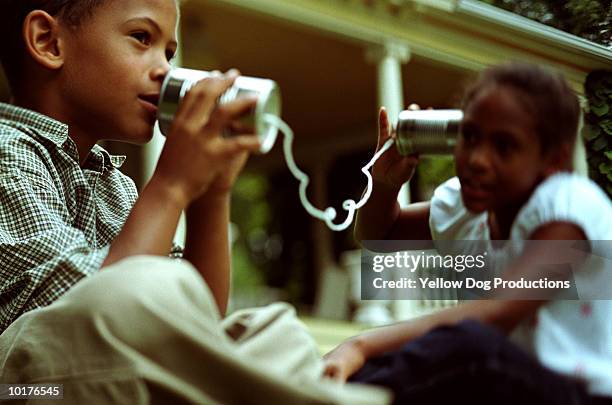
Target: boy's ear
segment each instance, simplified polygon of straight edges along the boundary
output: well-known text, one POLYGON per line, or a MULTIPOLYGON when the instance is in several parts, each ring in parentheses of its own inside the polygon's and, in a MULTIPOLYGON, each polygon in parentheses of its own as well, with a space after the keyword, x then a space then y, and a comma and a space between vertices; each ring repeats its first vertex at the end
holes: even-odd
POLYGON ((56 19, 42 10, 34 10, 27 15, 24 21, 23 28, 24 41, 26 50, 37 63, 49 69, 57 69, 61 68, 64 62, 63 46, 62 39, 59 34, 60 28, 56 19))

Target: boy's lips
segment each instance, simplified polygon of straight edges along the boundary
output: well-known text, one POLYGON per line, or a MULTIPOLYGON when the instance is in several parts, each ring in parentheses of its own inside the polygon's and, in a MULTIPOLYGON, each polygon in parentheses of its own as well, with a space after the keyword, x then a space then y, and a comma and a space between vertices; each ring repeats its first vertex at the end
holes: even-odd
POLYGON ((147 110, 153 114, 157 114, 158 107, 157 107, 159 99, 159 93, 151 93, 147 94, 141 95, 138 96, 139 100, 141 103, 147 110))

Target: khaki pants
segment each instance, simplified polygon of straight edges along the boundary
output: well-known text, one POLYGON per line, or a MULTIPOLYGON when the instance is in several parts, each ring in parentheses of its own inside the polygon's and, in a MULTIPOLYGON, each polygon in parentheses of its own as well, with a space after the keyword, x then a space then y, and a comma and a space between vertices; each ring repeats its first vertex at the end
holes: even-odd
POLYGON ((318 404, 322 403, 375 404, 389 402, 388 393, 378 388, 348 384, 343 386, 321 378, 322 363, 313 340, 295 316, 294 310, 286 304, 275 304, 259 309, 240 311, 222 320, 208 287, 193 267, 186 262, 158 257, 139 256, 124 260, 79 283, 52 305, 23 314, 0 337, 1 383, 59 383, 64 385, 64 404, 178 404, 183 403, 216 404, 318 404))

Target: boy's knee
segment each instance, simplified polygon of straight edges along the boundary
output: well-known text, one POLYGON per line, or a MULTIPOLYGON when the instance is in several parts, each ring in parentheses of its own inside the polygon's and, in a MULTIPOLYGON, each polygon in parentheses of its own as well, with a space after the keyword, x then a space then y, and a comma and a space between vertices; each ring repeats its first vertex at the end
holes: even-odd
MULTIPOLYGON (((95 370, 138 368, 143 364, 142 355, 154 359, 165 354, 165 349, 177 342, 192 342, 189 336, 214 336, 215 340, 222 338, 217 307, 207 287, 195 269, 187 263, 174 260, 149 257, 134 257, 102 270, 97 274, 80 282, 53 304, 22 315, 3 336, 5 342, 11 342, 10 353, 5 354, 18 370, 24 370, 43 379, 51 369, 58 375, 79 375, 95 370)), ((15 381, 21 381, 16 375, 15 381)))
POLYGON ((196 312, 205 319, 218 321, 219 314, 212 294, 203 280, 192 265, 185 261, 151 256, 138 256, 129 258, 103 269, 97 274, 77 284, 58 303, 74 316, 86 317, 97 322, 101 321, 108 326, 116 326, 122 328, 143 328, 147 323, 164 321, 168 319, 178 320, 192 316, 196 312))
POLYGON ((138 299, 166 290, 171 289, 176 285, 192 285, 202 281, 194 268, 186 261, 150 256, 137 256, 128 258, 102 269, 93 276, 84 280, 71 289, 66 296, 79 295, 86 301, 93 300, 108 300, 113 301, 127 299, 127 300, 138 299))

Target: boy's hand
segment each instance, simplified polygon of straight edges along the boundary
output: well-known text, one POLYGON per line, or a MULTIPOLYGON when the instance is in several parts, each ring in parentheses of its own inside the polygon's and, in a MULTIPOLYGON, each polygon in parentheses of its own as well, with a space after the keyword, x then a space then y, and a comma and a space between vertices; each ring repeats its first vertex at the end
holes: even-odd
MULTIPOLYGON (((228 160, 224 170, 220 172, 210 185, 208 190, 205 194, 209 195, 214 194, 221 195, 230 193, 233 186, 238 176, 242 170, 249 157, 249 151, 245 151, 237 154, 228 160)), ((243 134, 251 134, 256 132, 256 128, 254 126, 234 121, 229 125, 231 137, 240 136, 243 134)), ((256 103, 256 98, 253 99, 256 103)))
POLYGON ((235 156, 229 159, 226 166, 226 170, 220 173, 212 182, 206 192, 206 195, 215 194, 221 195, 230 193, 233 186, 237 178, 245 164, 250 153, 246 151, 239 153, 235 156))
POLYGON ((168 135, 167 140, 156 170, 156 176, 161 179, 185 206, 206 192, 211 186, 222 189, 229 189, 243 165, 249 152, 257 151, 260 146, 257 137, 253 135, 242 135, 225 138, 221 136, 223 130, 231 126, 255 107, 256 98, 243 98, 221 105, 217 104, 219 97, 232 86, 239 73, 234 70, 222 75, 214 75, 199 82, 186 94, 179 106, 168 135))
POLYGON ((324 376, 341 382, 346 382, 347 379, 360 369, 361 369, 365 362, 365 356, 363 352, 360 348, 357 340, 351 339, 346 341, 324 356, 324 376))
MULTIPOLYGON (((374 165, 372 171, 373 180, 377 183, 382 184, 394 190, 399 190, 403 184, 410 180, 413 175, 418 162, 418 155, 401 156, 396 147, 392 147, 384 153, 374 165)), ((387 140, 395 136, 390 127, 386 110, 383 106, 379 113, 379 127, 377 152, 387 140)), ((412 104, 408 109, 418 109, 418 105, 412 104)))

